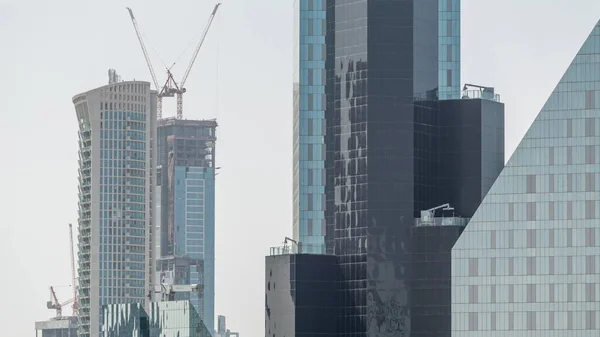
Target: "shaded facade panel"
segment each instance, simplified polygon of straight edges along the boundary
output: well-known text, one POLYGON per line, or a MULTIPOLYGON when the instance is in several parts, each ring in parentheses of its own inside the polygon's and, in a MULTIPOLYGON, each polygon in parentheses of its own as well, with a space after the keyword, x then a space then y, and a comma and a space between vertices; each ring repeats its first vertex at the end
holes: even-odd
POLYGON ((438 189, 436 206, 449 202, 455 209, 457 216, 472 217, 504 166, 505 159, 504 152, 504 104, 495 100, 475 98, 471 99, 466 94, 464 99, 439 101, 439 108, 438 151, 439 165, 438 179, 436 183, 438 189))
POLYGON ((432 222, 416 218, 416 223, 411 232, 411 239, 413 243, 413 278, 411 284, 411 337, 450 337, 451 330, 451 249, 464 229, 468 219, 462 218, 449 217, 447 218, 434 218, 432 222))
POLYGON ((452 337, 513 336, 517 337, 542 336, 579 337, 598 336, 600 329, 600 239, 600 184, 600 168, 598 161, 600 152, 600 105, 595 104, 600 96, 600 21, 595 27, 554 90, 452 250, 452 337))
POLYGON ((331 255, 303 254, 286 254, 266 256, 265 313, 265 337, 282 337, 337 336, 337 280, 339 273, 336 257, 331 255))

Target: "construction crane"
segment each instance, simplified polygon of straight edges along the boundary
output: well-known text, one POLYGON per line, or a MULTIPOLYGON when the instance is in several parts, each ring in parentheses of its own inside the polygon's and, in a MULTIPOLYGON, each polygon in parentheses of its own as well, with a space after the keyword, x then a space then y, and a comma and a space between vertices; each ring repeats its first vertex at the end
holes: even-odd
POLYGON ((131 8, 127 7, 129 13, 147 64, 151 74, 153 82, 158 93, 157 96, 157 115, 158 119, 162 119, 162 98, 177 95, 177 119, 183 119, 183 95, 186 91, 185 84, 200 50, 202 46, 221 3, 217 3, 214 8, 205 27, 200 40, 195 50, 182 79, 178 84, 175 80, 171 70, 174 64, 169 68, 166 69, 167 73, 167 79, 162 87, 158 87, 158 82, 155 75, 154 70, 143 41, 138 25, 131 8))
POLYGON ((72 308, 73 312, 72 316, 77 316, 78 312, 78 295, 77 293, 78 291, 76 273, 75 265, 74 250, 74 244, 73 237, 72 224, 69 223, 70 246, 71 268, 72 279, 73 301, 72 308))
POLYGON ((74 301, 74 298, 72 298, 66 302, 60 303, 57 297, 55 292, 54 287, 50 286, 50 301, 47 302, 47 308, 56 310, 56 318, 58 319, 62 317, 62 308, 66 305, 74 301))

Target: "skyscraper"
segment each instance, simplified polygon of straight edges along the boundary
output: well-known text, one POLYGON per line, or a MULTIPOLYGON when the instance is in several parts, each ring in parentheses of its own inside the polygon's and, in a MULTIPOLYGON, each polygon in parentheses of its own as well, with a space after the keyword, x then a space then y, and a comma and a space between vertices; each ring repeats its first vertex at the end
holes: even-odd
POLYGON ((156 120, 156 93, 150 90, 150 83, 138 81, 122 82, 114 70, 109 70, 109 84, 78 95, 73 98, 79 127, 79 188, 78 251, 79 269, 79 336, 98 336, 101 324, 101 305, 128 302, 145 303, 152 285, 154 268, 152 259, 154 218, 153 199, 156 170, 155 140, 156 120))
POLYGON ((453 99, 459 99, 461 91, 460 67, 461 23, 460 19, 461 15, 461 4, 460 0, 438 0, 438 62, 439 66, 438 71, 438 97, 440 100, 453 99))
POLYGON ((600 151, 600 22, 598 22, 545 104, 452 250, 452 336, 458 337, 501 336, 597 336, 600 329, 600 151))
POLYGON ((213 120, 187 120, 167 118, 158 121, 158 183, 157 192, 159 196, 157 223, 157 265, 156 282, 171 284, 201 284, 203 288, 202 296, 197 296, 184 293, 176 295, 179 300, 190 299, 209 331, 214 331, 214 302, 215 222, 215 147, 217 122, 213 120))
POLYGON ((325 147, 324 143, 325 125, 325 91, 326 73, 325 69, 326 49, 325 45, 326 25, 326 0, 294 0, 294 70, 293 145, 293 238, 304 246, 305 250, 311 249, 318 253, 324 249, 325 225, 324 211, 325 207, 325 147))

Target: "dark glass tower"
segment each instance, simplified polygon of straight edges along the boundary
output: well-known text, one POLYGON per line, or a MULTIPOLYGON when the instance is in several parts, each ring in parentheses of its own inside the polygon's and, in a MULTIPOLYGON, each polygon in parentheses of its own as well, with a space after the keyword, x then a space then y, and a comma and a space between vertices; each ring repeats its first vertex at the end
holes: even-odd
POLYGON ((381 335, 410 336, 409 301, 409 285, 411 274, 411 247, 410 232, 420 198, 425 198, 433 190, 423 177, 434 173, 427 172, 433 157, 431 151, 421 151, 432 139, 430 126, 436 105, 423 99, 434 99, 438 81, 438 0, 403 1, 351 0, 335 0, 328 4, 328 62, 329 66, 327 108, 327 215, 329 232, 334 238, 335 252, 339 259, 342 274, 338 331, 343 336, 372 336, 381 335))

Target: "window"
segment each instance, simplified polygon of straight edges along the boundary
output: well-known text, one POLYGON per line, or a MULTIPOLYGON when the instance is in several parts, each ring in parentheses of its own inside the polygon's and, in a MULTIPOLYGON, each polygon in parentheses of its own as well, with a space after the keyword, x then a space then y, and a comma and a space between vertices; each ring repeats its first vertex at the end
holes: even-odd
POLYGON ((572 146, 567 146, 567 164, 572 164, 572 146))
POLYGON ((572 119, 567 119, 567 137, 572 137, 572 119))
POLYGON ((554 174, 550 174, 548 177, 549 193, 554 193, 554 174))
POLYGON ((585 183, 586 185, 586 192, 591 192, 595 191, 595 174, 593 173, 586 173, 585 183))
POLYGON ((593 145, 586 145, 585 150, 585 163, 588 164, 595 164, 595 146, 593 145))
MULTIPOLYGON (((306 35, 311 36, 313 35, 313 19, 308 19, 307 22, 308 20, 307 26, 308 30, 308 34, 306 35)), ((309 45, 310 47, 310 44, 309 45)))
POLYGON ((536 203, 534 202, 527 202, 526 215, 526 220, 531 221, 536 220, 536 203))
POLYGON ((588 90, 587 92, 586 90, 585 103, 585 109, 595 109, 595 91, 593 90, 588 90))
POLYGON ((586 118, 585 121, 585 136, 587 137, 591 137, 595 136, 595 118, 586 118))
POLYGON ((526 180, 527 178, 527 185, 526 183, 527 189, 527 193, 536 193, 536 176, 534 175, 527 175, 526 180))
POLYGON ((514 203, 508 203, 508 220, 510 221, 514 220, 514 203))
POLYGON ((314 69, 310 68, 312 69, 308 69, 308 85, 314 85, 314 81, 313 76, 314 69))
POLYGON ((452 36, 452 22, 453 21, 449 20, 447 22, 447 36, 452 36))
POLYGON ((534 284, 527 284, 527 293, 526 295, 528 304, 529 303, 535 303, 536 301, 536 285, 534 284))
POLYGON ((453 70, 449 69, 447 71, 447 81, 446 85, 450 87, 451 85, 452 87, 452 71, 453 70))
POLYGON ((452 52, 452 44, 451 46, 450 44, 446 46, 447 52, 446 50, 447 54, 447 60, 448 62, 452 62, 453 61, 452 52))
POLYGON ((549 165, 554 165, 554 147, 550 147, 549 150, 549 165))
POLYGON ((527 275, 535 275, 536 273, 536 257, 527 257, 527 275))
POLYGON ((313 44, 309 44, 311 43, 307 44, 307 60, 311 61, 312 59, 313 61, 313 44))
POLYGON ((536 230, 534 229, 527 229, 527 248, 535 248, 536 246, 536 230))
POLYGON ((469 276, 478 276, 478 259, 476 258, 469 258, 469 276))
POLYGON ((595 246, 595 232, 596 232, 595 228, 586 228, 585 231, 585 244, 587 247, 591 247, 595 246))
POLYGON ((596 273, 595 266, 595 256, 593 255, 589 255, 591 256, 586 256, 586 274, 594 274, 596 273))
POLYGON ((573 190, 573 175, 572 173, 568 173, 567 176, 567 190, 568 192, 572 192, 573 190))
POLYGON ((478 303, 478 286, 476 285, 469 285, 468 290, 469 288, 469 303, 478 303))
POLYGON ((595 201, 593 200, 586 200, 585 205, 585 215, 586 219, 594 219, 595 217, 595 201))

